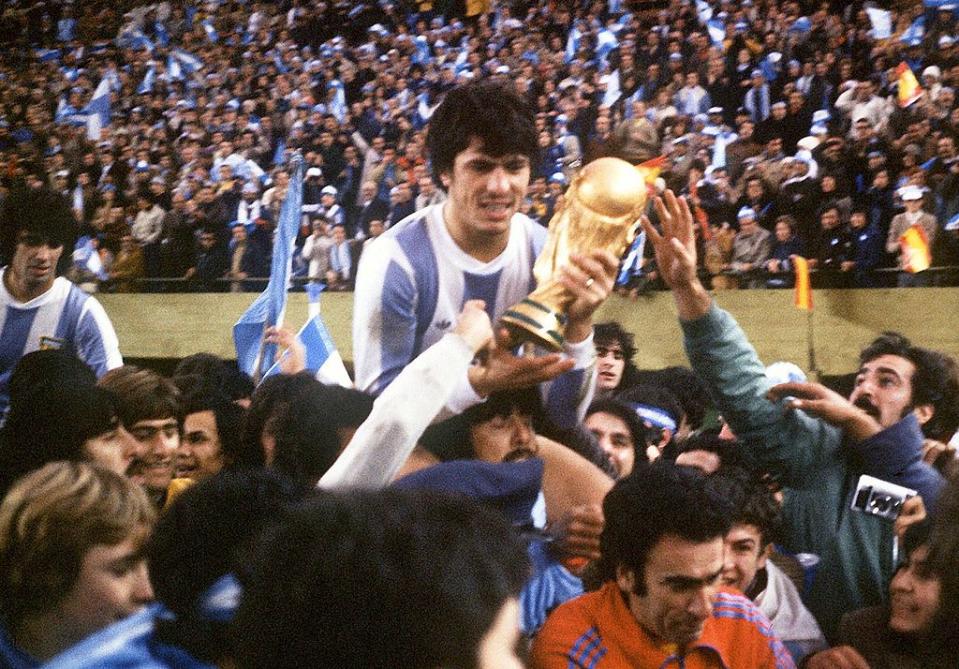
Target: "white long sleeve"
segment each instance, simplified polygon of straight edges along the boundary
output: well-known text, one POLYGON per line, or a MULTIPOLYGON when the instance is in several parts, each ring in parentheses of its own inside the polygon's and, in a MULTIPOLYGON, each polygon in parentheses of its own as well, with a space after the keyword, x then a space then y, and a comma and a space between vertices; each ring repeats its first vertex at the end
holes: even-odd
POLYGON ((316 487, 329 490, 359 487, 375 489, 387 485, 412 452, 419 438, 446 403, 454 388, 465 373, 475 354, 462 337, 450 332, 408 364, 375 401, 371 414, 360 426, 342 454, 320 480, 316 487))

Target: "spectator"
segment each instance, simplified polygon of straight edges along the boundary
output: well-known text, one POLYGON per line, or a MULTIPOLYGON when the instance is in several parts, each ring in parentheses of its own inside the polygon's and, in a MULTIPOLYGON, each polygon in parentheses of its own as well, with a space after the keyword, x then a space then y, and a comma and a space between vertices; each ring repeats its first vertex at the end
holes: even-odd
POLYGON ((786 502, 787 548, 821 555, 821 563, 807 601, 828 638, 835 632, 840 612, 882 601, 882 580, 868 577, 876 566, 883 571, 879 556, 891 544, 891 535, 850 509, 847 491, 861 472, 864 461, 850 454, 870 455, 870 471, 889 480, 905 483, 918 490, 928 504, 933 504, 943 483, 937 472, 918 460, 923 424, 929 432, 953 432, 958 383, 955 362, 941 354, 912 346, 903 336, 889 334, 879 338, 862 352, 857 383, 848 401, 818 385, 789 383, 777 386, 770 401, 765 397, 768 386, 764 371, 732 318, 715 306, 695 276, 695 250, 688 241, 682 253, 668 242, 681 232, 691 241, 692 220, 687 206, 667 193, 667 206, 659 209, 667 236, 661 236, 647 224, 646 229, 655 246, 658 264, 674 293, 693 369, 702 375, 717 400, 717 405, 735 433, 749 445, 758 462, 780 477, 784 485, 802 493, 786 502), (777 400, 787 395, 797 398, 790 401, 786 412, 777 400), (863 552, 864 538, 879 551, 863 552), (748 363, 735 356, 737 350, 748 356, 748 363), (940 389, 934 396, 927 394, 934 386, 940 389), (796 505, 804 511, 794 516, 796 505), (813 505, 821 512, 809 512, 813 505))
POLYGON ((658 666, 671 662, 684 663, 712 661, 716 653, 727 666, 794 667, 790 656, 763 617, 754 614, 754 605, 736 592, 720 589, 719 579, 723 569, 723 538, 730 526, 730 508, 698 472, 661 461, 637 470, 617 484, 604 501, 605 525, 602 538, 601 589, 566 603, 554 611, 534 641, 531 666, 537 669, 553 667, 658 666))
POLYGON ((889 254, 899 254, 899 266, 900 272, 898 282, 899 287, 925 286, 929 284, 929 275, 921 271, 916 273, 914 269, 909 269, 910 256, 908 251, 902 248, 901 238, 911 227, 916 226, 922 231, 927 247, 931 248, 935 240, 938 226, 935 217, 923 210, 923 191, 919 188, 912 185, 901 190, 900 196, 905 206, 905 212, 896 215, 891 222, 885 248, 889 254))
POLYGON ((750 275, 763 268, 771 253, 772 242, 770 233, 758 225, 755 211, 747 207, 740 209, 737 215, 739 230, 733 241, 732 254, 729 265, 729 269, 737 274, 746 275, 740 279, 742 287, 752 288, 763 287, 765 282, 762 278, 750 275))
POLYGON ((527 567, 522 551, 504 519, 469 502, 436 494, 392 491, 388 493, 357 493, 345 498, 321 498, 291 513, 289 520, 268 538, 258 555, 236 619, 237 666, 243 668, 268 667, 281 668, 332 663, 339 667, 436 666, 521 667, 514 650, 518 637, 518 593, 527 567), (356 605, 354 577, 360 573, 367 574, 368 605, 356 605), (293 592, 309 593, 306 597, 291 596, 293 592), (443 576, 455 572, 455 582, 443 576), (355 550, 359 541, 365 549, 355 550))
POLYGON ((10 490, 0 505, 0 604, 4 625, 0 653, 6 666, 36 666, 58 655, 85 637, 140 609, 154 598, 142 552, 156 514, 142 491, 120 475, 91 465, 73 462, 54 462, 25 476, 10 490))

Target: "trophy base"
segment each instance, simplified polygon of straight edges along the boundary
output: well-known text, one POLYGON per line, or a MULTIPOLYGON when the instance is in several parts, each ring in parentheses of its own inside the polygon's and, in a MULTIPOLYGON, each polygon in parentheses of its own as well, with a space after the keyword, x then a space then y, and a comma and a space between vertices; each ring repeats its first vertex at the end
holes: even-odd
POLYGON ((526 298, 506 311, 499 322, 508 329, 511 337, 511 344, 514 346, 526 341, 530 341, 546 349, 554 351, 561 351, 565 340, 563 333, 566 323, 566 319, 564 315, 536 301, 526 298))

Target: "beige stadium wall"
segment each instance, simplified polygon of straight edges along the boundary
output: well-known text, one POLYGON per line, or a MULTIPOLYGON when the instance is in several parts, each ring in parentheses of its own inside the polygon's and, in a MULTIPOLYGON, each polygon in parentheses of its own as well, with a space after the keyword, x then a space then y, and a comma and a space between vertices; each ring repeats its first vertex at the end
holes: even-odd
MULTIPOLYGON (((819 373, 833 375, 854 372, 858 350, 883 330, 898 330, 925 346, 940 349, 959 357, 959 288, 928 288, 924 289, 815 290, 811 327, 807 313, 792 307, 792 291, 752 290, 719 292, 716 296, 718 304, 735 315, 765 363, 788 359, 810 372, 810 335, 819 373)), ((231 337, 232 325, 254 299, 255 294, 105 294, 97 295, 115 325, 124 356, 135 358, 181 358, 197 352, 211 352, 226 358, 235 358, 231 337)), ((613 296, 600 312, 599 320, 616 319, 637 336, 637 364, 644 369, 686 363, 672 299, 669 293, 656 293, 633 301, 613 296)), ((333 293, 322 296, 322 316, 344 359, 351 360, 351 331, 352 293, 333 293)), ((306 319, 307 305, 305 293, 290 293, 286 320, 298 328, 306 319)))

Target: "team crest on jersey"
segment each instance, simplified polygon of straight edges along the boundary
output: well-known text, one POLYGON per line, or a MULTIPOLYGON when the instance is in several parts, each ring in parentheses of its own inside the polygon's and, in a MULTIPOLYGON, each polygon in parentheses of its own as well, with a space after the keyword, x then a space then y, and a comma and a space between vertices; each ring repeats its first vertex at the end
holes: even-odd
POLYGON ((39 348, 41 350, 59 350, 63 349, 68 345, 65 339, 48 336, 41 336, 39 348))

